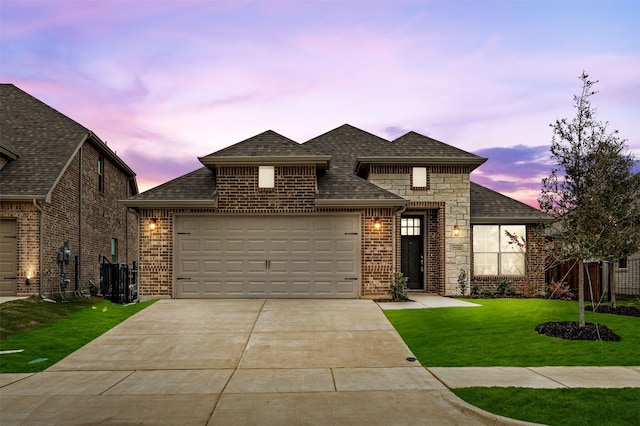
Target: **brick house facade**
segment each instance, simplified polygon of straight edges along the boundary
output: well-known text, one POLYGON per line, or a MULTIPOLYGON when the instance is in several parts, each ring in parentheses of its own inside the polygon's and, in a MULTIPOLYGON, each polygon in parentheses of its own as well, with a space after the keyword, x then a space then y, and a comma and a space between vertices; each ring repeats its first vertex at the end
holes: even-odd
POLYGON ((9 235, 2 240, 12 242, 6 246, 7 253, 16 253, 6 257, 6 266, 15 272, 3 285, 3 295, 23 295, 38 294, 48 297, 59 295, 60 265, 58 255, 65 242, 71 242, 71 260, 65 265, 66 275, 70 282, 66 293, 87 288, 89 280, 99 284, 99 266, 103 257, 119 263, 129 263, 138 259, 138 214, 118 201, 138 193, 134 172, 91 131, 12 85, 3 83, 0 87, 2 136, 0 142, 3 165, 0 169, 0 218, 9 235))
MULTIPOLYGON (((471 182, 469 174, 487 160, 413 132, 391 142, 346 124, 300 145, 271 130, 199 159, 205 167, 123 201, 140 214, 140 292, 141 298, 172 297, 352 297, 386 299, 396 271, 411 276, 410 290, 445 295, 459 295, 458 276, 462 269, 472 280, 493 289, 505 277, 512 279, 517 290, 523 292, 527 282, 543 290, 544 272, 539 265, 543 246, 533 230, 546 217, 535 209, 471 182), (473 229, 478 223, 526 230, 526 250, 522 253, 495 253, 500 271, 511 271, 521 263, 527 267, 517 273, 489 275, 474 267, 473 229)), ((490 263, 493 253, 482 253, 484 264, 490 263)))

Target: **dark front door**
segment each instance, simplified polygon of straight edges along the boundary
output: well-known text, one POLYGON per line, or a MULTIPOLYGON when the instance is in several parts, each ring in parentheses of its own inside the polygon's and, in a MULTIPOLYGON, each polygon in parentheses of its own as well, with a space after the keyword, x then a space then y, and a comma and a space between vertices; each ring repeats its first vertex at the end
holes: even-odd
POLYGON ((423 222, 423 217, 419 216, 407 216, 401 218, 401 271, 404 276, 408 278, 407 284, 409 289, 414 290, 424 290, 424 255, 423 222))

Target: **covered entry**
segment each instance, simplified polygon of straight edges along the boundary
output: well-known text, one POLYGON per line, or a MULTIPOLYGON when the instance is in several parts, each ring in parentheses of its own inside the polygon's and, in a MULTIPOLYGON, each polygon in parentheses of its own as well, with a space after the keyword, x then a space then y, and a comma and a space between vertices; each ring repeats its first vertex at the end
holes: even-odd
POLYGON ((424 291, 431 293, 441 293, 441 278, 443 274, 442 270, 444 263, 442 256, 441 242, 440 209, 435 209, 411 212, 401 216, 400 226, 401 260, 400 264, 403 275, 408 278, 407 285, 409 290, 424 291))
POLYGON ((178 298, 358 298, 361 284, 360 251, 360 215, 267 215, 263 216, 183 215, 175 217, 174 245, 175 249, 174 278, 174 296, 178 298))

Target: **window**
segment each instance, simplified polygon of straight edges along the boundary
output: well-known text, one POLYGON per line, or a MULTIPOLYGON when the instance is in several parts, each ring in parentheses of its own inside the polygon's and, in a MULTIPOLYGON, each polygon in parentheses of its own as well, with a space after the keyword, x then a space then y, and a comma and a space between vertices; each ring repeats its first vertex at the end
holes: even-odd
POLYGON ((520 241, 526 241, 526 226, 522 225, 473 225, 473 251, 474 275, 514 275, 523 276, 525 273, 525 255, 526 247, 521 247, 515 243, 507 236, 507 232, 513 235, 518 236, 520 241))
POLYGON ((111 262, 113 263, 117 263, 118 257, 118 241, 116 238, 112 238, 111 241, 111 262))
POLYGON ((628 266, 627 261, 628 260, 627 257, 626 257, 619 259, 618 264, 618 268, 621 269, 627 269, 628 266))
POLYGON ((427 188, 428 184, 427 179, 427 167, 413 167, 412 172, 412 188, 427 188))
POLYGON ((259 166, 258 175, 258 188, 274 188, 275 184, 275 170, 274 166, 259 166))
POLYGON ((99 155, 98 162, 98 188, 99 192, 104 192, 104 157, 100 156, 99 155))
POLYGON ((417 236, 421 235, 421 218, 401 218, 401 236, 417 236))

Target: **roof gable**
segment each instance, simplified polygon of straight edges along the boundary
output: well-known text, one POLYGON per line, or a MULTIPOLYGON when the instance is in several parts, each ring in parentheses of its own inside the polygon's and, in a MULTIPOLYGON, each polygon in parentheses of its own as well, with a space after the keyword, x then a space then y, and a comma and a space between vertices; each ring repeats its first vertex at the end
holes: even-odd
MULTIPOLYGON (((3 151, 8 151, 13 155, 7 155, 11 159, 0 171, 0 193, 4 199, 38 199, 49 200, 52 191, 77 152, 85 141, 91 140, 95 146, 123 170, 130 177, 135 177, 135 173, 95 135, 82 125, 20 89, 12 84, 0 84, 0 145, 3 151)), ((137 194, 137 185, 132 182, 132 192, 137 194)))
POLYGON ((429 165, 461 165, 470 166, 472 170, 484 163, 487 159, 465 151, 418 133, 411 131, 379 150, 366 152, 358 156, 356 166, 356 171, 365 173, 370 164, 391 165, 412 165, 416 166, 429 165))
POLYGON ((321 169, 327 168, 330 160, 330 156, 316 154, 298 143, 271 130, 269 130, 260 134, 198 159, 206 166, 211 168, 217 165, 229 165, 278 164, 290 164, 294 165, 309 164, 314 164, 321 169))

